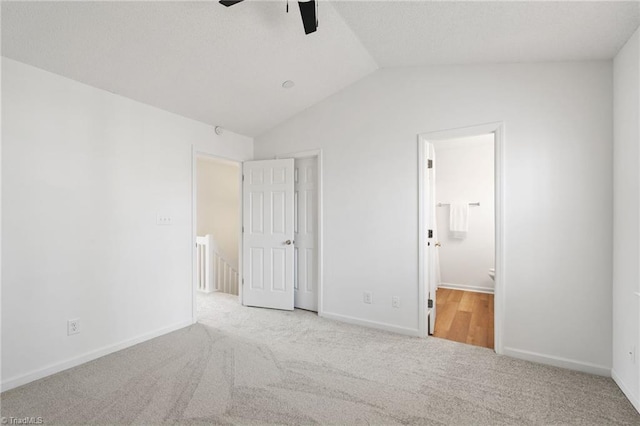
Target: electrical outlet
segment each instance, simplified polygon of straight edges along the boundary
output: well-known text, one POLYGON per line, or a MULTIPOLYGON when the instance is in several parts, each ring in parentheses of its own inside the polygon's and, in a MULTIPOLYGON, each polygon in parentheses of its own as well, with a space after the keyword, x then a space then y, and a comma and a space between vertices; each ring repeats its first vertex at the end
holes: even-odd
POLYGON ((392 299, 392 307, 396 308, 400 308, 400 298, 397 296, 393 296, 392 299))
POLYGON ((628 354, 629 359, 633 365, 636 361, 635 356, 636 350, 635 346, 631 346, 629 349, 628 354))
POLYGON ((365 304, 372 304, 372 293, 370 292, 364 292, 363 295, 363 300, 365 304))
POLYGON ((162 214, 158 213, 157 216, 157 225, 172 225, 172 217, 169 215, 162 214))
POLYGON ((80 333, 80 319, 70 319, 72 320, 68 320, 68 325, 67 329, 68 335, 71 335, 80 333))

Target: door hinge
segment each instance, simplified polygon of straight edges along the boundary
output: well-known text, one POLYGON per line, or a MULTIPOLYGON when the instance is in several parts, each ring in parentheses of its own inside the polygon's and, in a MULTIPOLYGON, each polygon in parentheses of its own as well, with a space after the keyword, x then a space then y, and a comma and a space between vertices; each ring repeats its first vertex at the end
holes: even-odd
POLYGON ((428 232, 428 238, 433 238, 433 230, 429 229, 428 232))
POLYGON ((428 159, 427 162, 427 167, 428 169, 432 169, 433 167, 433 161, 432 159, 428 159))
POLYGON ((245 179, 245 175, 243 173, 242 178, 243 183, 245 179))
POLYGON ((244 226, 242 226, 242 233, 244 233, 244 226))
POLYGON ((244 282, 245 282, 243 277, 242 282, 243 287, 244 286, 244 282))
POLYGON ((428 299, 428 306, 426 307, 430 308, 433 308, 433 301, 432 299, 428 299))

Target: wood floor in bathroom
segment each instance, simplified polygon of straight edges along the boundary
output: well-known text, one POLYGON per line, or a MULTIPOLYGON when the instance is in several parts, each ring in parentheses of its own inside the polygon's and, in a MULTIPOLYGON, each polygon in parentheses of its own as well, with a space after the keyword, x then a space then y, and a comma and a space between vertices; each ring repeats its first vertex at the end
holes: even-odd
POLYGON ((494 295, 490 294, 440 288, 436 292, 436 322, 433 336, 478 346, 494 349, 494 295))

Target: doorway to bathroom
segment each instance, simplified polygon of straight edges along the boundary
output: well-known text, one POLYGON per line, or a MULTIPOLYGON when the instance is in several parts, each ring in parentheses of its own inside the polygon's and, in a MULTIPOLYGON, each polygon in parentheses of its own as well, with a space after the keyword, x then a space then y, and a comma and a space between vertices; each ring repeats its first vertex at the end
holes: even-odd
POLYGON ((435 195, 435 223, 433 223, 434 257, 437 314, 433 330, 430 330, 433 336, 493 349, 494 343, 494 314, 495 239, 494 188, 494 134, 490 134, 435 141, 429 144, 432 167, 431 186, 435 195))
POLYGON ((420 246, 420 281, 424 305, 424 318, 425 334, 458 342, 495 349, 499 354, 500 315, 496 315, 496 310, 500 311, 500 271, 502 267, 500 238, 501 230, 500 214, 501 202, 501 125, 497 124, 420 135, 420 222, 421 237, 420 246))

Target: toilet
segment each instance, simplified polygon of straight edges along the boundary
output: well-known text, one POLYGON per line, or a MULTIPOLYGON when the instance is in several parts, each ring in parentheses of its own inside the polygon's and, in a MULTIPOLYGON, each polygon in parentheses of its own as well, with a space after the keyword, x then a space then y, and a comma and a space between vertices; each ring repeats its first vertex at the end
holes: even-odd
POLYGON ((492 280, 495 281, 495 268, 490 268, 489 271, 488 275, 489 275, 492 280))

